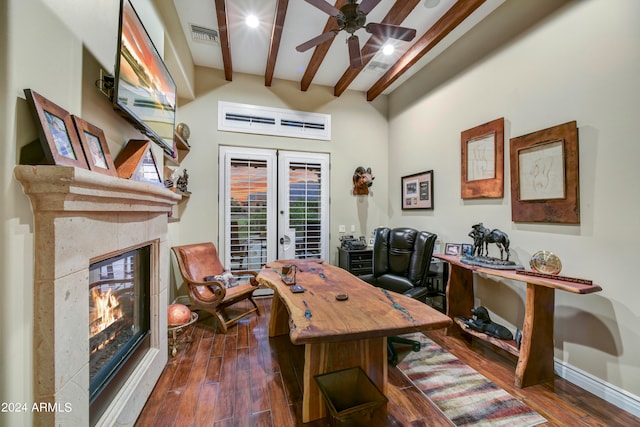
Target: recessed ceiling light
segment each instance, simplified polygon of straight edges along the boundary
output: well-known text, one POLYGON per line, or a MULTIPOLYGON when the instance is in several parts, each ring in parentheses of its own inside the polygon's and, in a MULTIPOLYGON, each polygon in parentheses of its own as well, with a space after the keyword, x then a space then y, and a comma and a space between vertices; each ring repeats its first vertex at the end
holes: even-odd
POLYGON ((247 16, 245 21, 248 26, 252 28, 254 28, 258 27, 259 23, 259 22, 258 18, 254 15, 253 16, 252 14, 247 16))
POLYGON ((395 50, 393 45, 391 44, 385 44, 382 50, 383 54, 387 55, 391 55, 394 51, 395 50))

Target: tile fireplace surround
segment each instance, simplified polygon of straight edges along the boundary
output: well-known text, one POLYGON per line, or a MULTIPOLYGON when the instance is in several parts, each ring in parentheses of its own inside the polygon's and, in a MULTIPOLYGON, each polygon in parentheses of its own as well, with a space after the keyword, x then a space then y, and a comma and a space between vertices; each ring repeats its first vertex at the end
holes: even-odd
POLYGON ((167 239, 167 214, 181 196, 158 186, 117 178, 78 168, 59 166, 15 166, 14 173, 31 202, 34 219, 34 389, 34 402, 46 402, 71 411, 33 413, 33 424, 39 426, 64 425, 89 425, 89 267, 91 259, 146 243, 151 245, 151 323, 151 345, 102 416, 97 425, 133 425, 167 362, 167 316, 169 268, 170 257, 167 239))

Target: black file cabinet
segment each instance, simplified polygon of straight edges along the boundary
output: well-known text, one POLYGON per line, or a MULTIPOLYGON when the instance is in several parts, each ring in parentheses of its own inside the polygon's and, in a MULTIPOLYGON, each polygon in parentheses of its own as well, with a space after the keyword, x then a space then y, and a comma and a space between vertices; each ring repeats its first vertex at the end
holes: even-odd
POLYGON ((446 284, 448 277, 448 264, 436 258, 432 258, 429 271, 427 286, 429 291, 426 296, 425 302, 432 307, 446 314, 446 284))
POLYGON ((349 250, 339 247, 338 249, 339 255, 339 267, 344 269, 357 276, 372 273, 372 261, 373 249, 349 250))

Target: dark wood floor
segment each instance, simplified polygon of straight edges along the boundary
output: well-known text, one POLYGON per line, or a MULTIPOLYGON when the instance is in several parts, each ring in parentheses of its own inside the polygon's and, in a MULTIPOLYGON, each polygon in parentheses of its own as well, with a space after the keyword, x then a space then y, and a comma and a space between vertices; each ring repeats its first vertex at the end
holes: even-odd
MULTIPOLYGON (((200 320, 185 331, 185 336, 191 336, 192 343, 181 345, 176 356, 170 359, 136 424, 138 426, 273 426, 277 427, 301 425, 301 381, 304 354, 302 346, 292 346, 287 336, 271 339, 267 336, 271 297, 257 299, 263 315, 246 318, 224 335, 216 332, 214 319, 205 313, 200 313, 200 320)), ((552 383, 520 389, 512 385, 515 362, 505 355, 500 355, 480 343, 459 338, 446 337, 440 332, 432 332, 427 335, 465 362, 549 420, 546 426, 625 426, 640 425, 640 419, 631 415, 564 380, 558 378, 552 383)), ((377 426, 444 426, 450 424, 434 405, 412 386, 396 368, 390 367, 387 413, 375 416, 377 426)), ((315 427, 329 425, 326 419, 303 425, 315 427)))

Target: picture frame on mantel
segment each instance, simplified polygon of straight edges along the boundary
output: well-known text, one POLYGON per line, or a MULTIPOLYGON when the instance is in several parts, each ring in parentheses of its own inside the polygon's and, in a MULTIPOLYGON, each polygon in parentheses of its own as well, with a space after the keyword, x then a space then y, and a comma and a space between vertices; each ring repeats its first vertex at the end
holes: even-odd
POLYGON ((164 187, 154 154, 151 148, 151 142, 148 140, 129 140, 125 146, 117 156, 114 162, 119 177, 136 181, 147 183, 164 187))
POLYGON ((87 122, 78 116, 72 115, 72 119, 79 138, 90 170, 107 175, 117 177, 117 173, 103 130, 87 122))
POLYGON ((504 118, 500 118, 464 131, 461 134, 461 199, 490 198, 504 198, 504 118))
POLYGON ((579 175, 578 132, 576 120, 510 139, 511 196, 512 212, 512 221, 517 222, 576 224, 580 224, 579 175))
POLYGON ((71 114, 59 106, 38 93, 30 89, 25 89, 24 92, 34 114, 39 126, 39 137, 46 162, 52 165, 72 166, 81 168, 88 169, 88 165, 71 117, 71 114))
POLYGON ((401 196, 402 194, 401 206, 402 210, 423 209, 434 209, 433 186, 433 170, 432 170, 401 177, 401 196))

